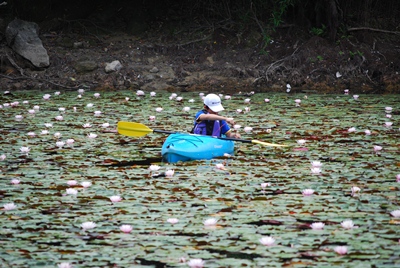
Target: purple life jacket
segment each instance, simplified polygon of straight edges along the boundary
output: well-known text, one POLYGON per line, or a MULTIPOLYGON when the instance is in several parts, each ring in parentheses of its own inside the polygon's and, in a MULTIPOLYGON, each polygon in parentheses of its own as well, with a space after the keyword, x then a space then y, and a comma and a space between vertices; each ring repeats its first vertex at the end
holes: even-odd
POLYGON ((209 135, 219 137, 221 136, 221 132, 220 121, 218 120, 214 121, 210 121, 206 120, 205 121, 201 121, 201 122, 196 124, 193 131, 194 134, 207 135, 209 135))

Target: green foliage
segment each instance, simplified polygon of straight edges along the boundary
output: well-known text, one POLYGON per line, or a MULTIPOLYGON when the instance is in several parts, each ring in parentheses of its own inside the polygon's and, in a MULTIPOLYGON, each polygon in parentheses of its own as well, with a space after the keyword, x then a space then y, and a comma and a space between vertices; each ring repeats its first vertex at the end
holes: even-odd
POLYGON ((310 30, 313 35, 318 36, 323 36, 326 32, 326 26, 324 25, 323 24, 321 28, 318 28, 314 27, 310 30))

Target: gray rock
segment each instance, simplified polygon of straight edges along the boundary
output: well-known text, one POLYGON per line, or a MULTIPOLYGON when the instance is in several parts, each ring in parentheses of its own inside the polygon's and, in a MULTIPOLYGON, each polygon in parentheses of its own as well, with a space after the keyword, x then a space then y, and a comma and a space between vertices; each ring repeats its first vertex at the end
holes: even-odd
POLYGON ((87 73, 96 70, 98 67, 97 63, 93 61, 80 61, 75 64, 74 67, 77 73, 87 73))
POLYGON ((13 50, 24 58, 31 62, 34 66, 39 67, 49 67, 49 57, 46 50, 43 46, 42 42, 38 35, 39 31, 39 28, 37 24, 33 22, 29 22, 17 19, 15 19, 11 22, 10 22, 6 29, 6 37, 7 43, 13 50))
POLYGON ((105 72, 108 73, 120 70, 122 67, 122 63, 121 65, 120 61, 116 60, 110 63, 107 63, 105 67, 105 72))

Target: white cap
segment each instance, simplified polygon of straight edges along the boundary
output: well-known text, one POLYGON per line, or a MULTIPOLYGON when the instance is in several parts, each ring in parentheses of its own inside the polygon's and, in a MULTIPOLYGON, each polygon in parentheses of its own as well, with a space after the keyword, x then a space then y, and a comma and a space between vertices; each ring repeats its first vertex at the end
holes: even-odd
POLYGON ((210 108, 213 112, 219 112, 225 109, 223 107, 221 104, 221 100, 219 96, 215 94, 208 94, 204 99, 204 104, 210 108))

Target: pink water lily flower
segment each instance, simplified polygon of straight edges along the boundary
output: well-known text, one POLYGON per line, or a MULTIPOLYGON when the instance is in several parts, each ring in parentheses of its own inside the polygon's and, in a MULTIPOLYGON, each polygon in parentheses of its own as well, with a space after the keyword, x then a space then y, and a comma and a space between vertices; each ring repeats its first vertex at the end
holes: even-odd
POLYGON ((349 93, 349 89, 345 89, 344 92, 345 95, 348 95, 349 93))
POLYGON ((223 170, 225 170, 225 168, 223 164, 219 163, 216 164, 216 169, 223 170))
POLYGON ((153 97, 157 96, 156 95, 156 92, 150 92, 150 96, 153 97))
POLYGON ((51 96, 50 94, 45 94, 43 97, 44 100, 49 100, 51 96))
POLYGON ((231 98, 231 96, 230 95, 226 95, 224 98, 227 100, 230 100, 231 98))
POLYGON ((335 247, 334 251, 339 254, 342 255, 343 255, 347 254, 348 250, 349 249, 345 246, 339 246, 335 247))
POLYGON ((6 159, 6 155, 5 154, 1 154, 3 155, 0 155, 0 161, 4 161, 6 159))
POLYGON ((385 122, 385 126, 389 128, 393 125, 393 122, 385 122))
POLYGON ((16 179, 12 179, 11 182, 11 184, 16 185, 20 184, 20 180, 16 179))
POLYGON ((75 141, 74 139, 67 139, 66 142, 67 145, 73 145, 75 141))
POLYGON ((387 119, 388 118, 392 118, 392 115, 390 114, 386 114, 387 119))
POLYGON ((100 93, 94 93, 94 97, 97 98, 101 97, 100 96, 100 93))
POLYGON ((7 211, 16 209, 18 207, 13 203, 8 203, 3 205, 4 210, 5 210, 7 211))
POLYGON ((386 114, 387 113, 391 113, 393 109, 392 107, 385 107, 386 114))
POLYGON ((154 121, 156 118, 156 116, 149 116, 149 120, 152 121, 154 121))
POLYGON ((300 106, 301 100, 302 99, 295 99, 296 106, 300 106))
POLYGON ((114 203, 122 201, 122 198, 119 196, 111 196, 110 199, 110 201, 114 203))
POLYGON ((360 95, 353 95, 354 100, 358 100, 359 96, 360 95))
POLYGON ((365 135, 371 135, 371 131, 369 130, 365 130, 365 135))
POLYGON ((130 225, 121 225, 120 228, 121 231, 125 233, 130 233, 133 229, 134 228, 130 225))
POLYGON ((23 118, 23 116, 21 115, 16 115, 15 118, 17 121, 21 121, 23 118))
POLYGON ((312 189, 306 189, 302 191, 303 196, 310 196, 314 194, 314 190, 312 189))
POLYGON ((63 116, 59 115, 60 116, 57 116, 56 115, 55 120, 60 121, 62 121, 64 119, 63 116))
POLYGON ((190 259, 187 263, 189 267, 194 268, 203 268, 205 263, 202 259, 190 259))
POLYGON ((242 126, 237 124, 232 127, 236 130, 239 130, 241 127, 242 126))
POLYGON ((382 146, 375 145, 373 148, 374 148, 375 153, 377 153, 377 154, 382 150, 382 146))
POLYGON ((400 182, 400 174, 397 174, 396 177, 396 181, 399 182, 400 182))
POLYGON ((81 94, 82 94, 86 91, 84 89, 80 88, 79 90, 78 88, 78 93, 81 94))

